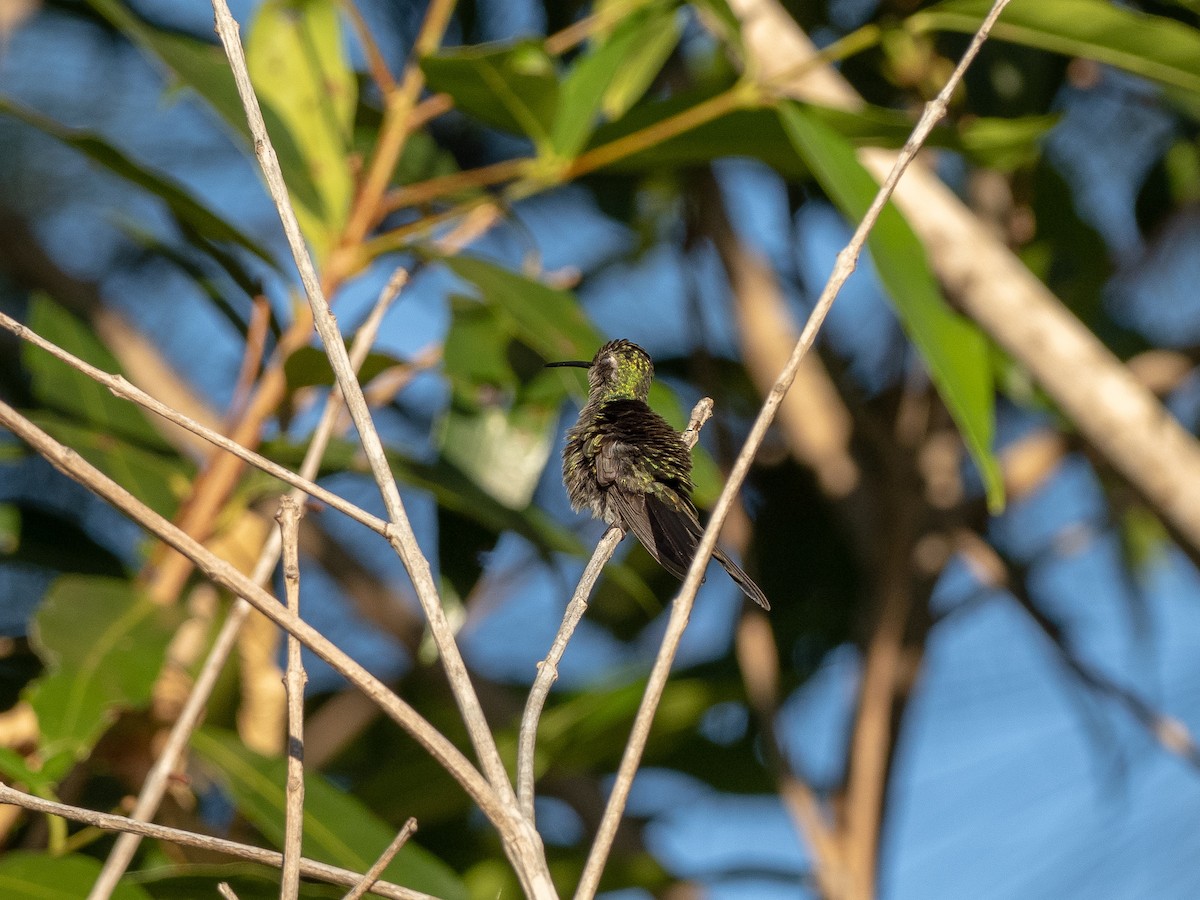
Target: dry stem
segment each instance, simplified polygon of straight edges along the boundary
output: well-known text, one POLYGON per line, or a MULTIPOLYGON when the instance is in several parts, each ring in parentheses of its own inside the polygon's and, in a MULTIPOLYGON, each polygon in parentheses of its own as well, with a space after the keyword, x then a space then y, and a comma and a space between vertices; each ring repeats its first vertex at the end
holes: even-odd
POLYGON ((927 106, 886 179, 846 248, 838 254, 837 262, 805 326, 787 364, 768 395, 720 495, 681 590, 673 604, 664 638, 654 665, 597 834, 576 893, 577 900, 588 900, 595 895, 651 726, 698 589, 721 528, 778 407, 790 387, 802 358, 808 352, 837 294, 854 269, 868 235, 904 171, 946 109, 948 100, 1008 0, 997 0, 941 92, 927 106))
MULTIPOLYGON (((222 670, 235 645, 242 626, 252 607, 246 600, 237 597, 205 660, 190 693, 171 730, 167 740, 145 781, 132 815, 135 819, 148 820, 153 817, 165 793, 169 779, 202 715, 222 670)), ((389 279, 367 318, 357 332, 350 352, 355 370, 361 366, 374 342, 385 315, 408 280, 408 272, 400 267, 389 279)), ((118 838, 87 900, 107 900, 131 861, 141 840, 135 833, 125 833, 118 838)), ((311 480, 315 476, 336 424, 341 404, 339 392, 331 391, 299 470, 300 478, 311 480)), ((263 585, 274 569, 280 551, 279 532, 272 532, 256 563, 251 577, 256 584, 263 585)), ((42 346, 61 357, 65 352, 34 335, 42 346)), ((290 495, 298 501, 302 498, 301 488, 295 487, 290 495)))
POLYGON ((399 851, 417 830, 417 819, 410 817, 388 846, 362 878, 345 896, 342 900, 358 900, 368 891, 372 889, 379 877, 399 851))
MULTIPOLYGON (((281 853, 189 831, 139 821, 121 816, 98 812, 36 797, 0 783, 0 803, 13 805, 33 811, 76 821, 101 829, 124 832, 223 854, 277 868, 283 866, 281 853)), ((358 873, 302 858, 299 871, 306 877, 346 886, 354 885, 362 878, 358 873)), ((376 882, 372 889, 374 893, 396 900, 438 900, 430 895, 384 882, 376 882)))
MULTIPOLYGON (((307 679, 301 656, 301 643, 290 633, 287 638, 287 666, 285 680, 288 720, 284 865, 281 882, 281 900, 295 900, 299 890, 299 864, 303 835, 305 785, 304 780, 304 690, 307 679)), ((300 614, 299 527, 302 510, 299 502, 290 495, 282 498, 278 518, 281 538, 284 582, 288 609, 298 618, 300 614)))
MULTIPOLYGON (((612 525, 603 535, 585 569, 565 613, 562 624, 545 659, 538 664, 537 673, 528 698, 520 726, 517 771, 518 795, 523 813, 532 824, 534 820, 535 749, 538 721, 551 688, 558 676, 558 664, 574 631, 586 610, 593 586, 624 535, 624 530, 612 525)), ((702 398, 695 406, 682 438, 690 450, 697 442, 700 429, 712 415, 713 403, 710 398, 702 398)))

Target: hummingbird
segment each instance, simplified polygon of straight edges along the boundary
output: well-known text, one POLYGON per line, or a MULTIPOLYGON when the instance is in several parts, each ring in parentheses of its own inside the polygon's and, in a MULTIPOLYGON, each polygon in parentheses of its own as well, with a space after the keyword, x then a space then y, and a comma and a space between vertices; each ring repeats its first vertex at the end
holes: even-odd
MULTIPOLYGON (((646 403, 653 377, 653 362, 645 350, 630 341, 621 339, 604 344, 591 361, 548 362, 547 367, 578 367, 588 369, 589 397, 575 425, 568 430, 563 457, 563 479, 573 510, 589 509, 593 516, 631 532, 663 567, 681 580, 685 578, 703 532, 692 499, 691 456, 680 435, 646 403)), ((766 597, 754 581, 719 548, 712 553, 744 593, 766 611, 771 607, 766 597)))

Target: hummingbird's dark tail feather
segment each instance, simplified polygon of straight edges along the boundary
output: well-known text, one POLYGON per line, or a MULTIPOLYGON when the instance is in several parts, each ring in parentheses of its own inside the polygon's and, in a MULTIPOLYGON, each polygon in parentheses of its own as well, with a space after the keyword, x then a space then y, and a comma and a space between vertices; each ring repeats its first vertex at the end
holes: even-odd
POLYGON ((717 547, 714 551, 713 556, 725 569, 746 596, 752 600, 765 611, 770 611, 770 604, 763 592, 749 576, 721 550, 717 547))
MULTIPOLYGON (((626 528, 631 531, 661 565, 680 580, 684 579, 695 555, 703 531, 690 504, 684 505, 676 495, 632 494, 621 491, 610 491, 609 496, 615 500, 626 528)), ((714 550, 714 556, 744 593, 764 610, 770 610, 770 604, 762 591, 746 573, 718 548, 714 550)))

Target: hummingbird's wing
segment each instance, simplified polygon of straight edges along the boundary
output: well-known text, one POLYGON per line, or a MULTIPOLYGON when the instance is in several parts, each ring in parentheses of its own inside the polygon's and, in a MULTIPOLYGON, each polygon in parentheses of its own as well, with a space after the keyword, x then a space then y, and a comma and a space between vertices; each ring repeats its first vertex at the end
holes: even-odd
POLYGON ((698 543, 698 524, 679 506, 656 495, 618 488, 607 492, 607 498, 617 509, 623 523, 662 566, 678 578, 683 579, 692 560, 698 543))

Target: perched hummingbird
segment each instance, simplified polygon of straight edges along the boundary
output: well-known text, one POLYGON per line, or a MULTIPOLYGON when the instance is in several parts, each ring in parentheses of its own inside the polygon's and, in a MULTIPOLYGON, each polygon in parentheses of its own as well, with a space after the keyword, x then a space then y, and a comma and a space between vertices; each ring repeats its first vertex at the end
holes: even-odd
MULTIPOLYGON (((695 555, 703 531, 691 498, 691 454, 678 433, 646 403, 653 377, 653 364, 648 354, 636 344, 622 338, 601 346, 592 361, 549 362, 549 367, 566 366, 588 368, 589 398, 568 436, 563 455, 564 482, 573 510, 590 509, 593 516, 632 532, 656 560, 676 577, 683 579, 695 555)), ((766 610, 771 609, 767 598, 751 578, 718 548, 713 555, 750 599, 766 610)))

